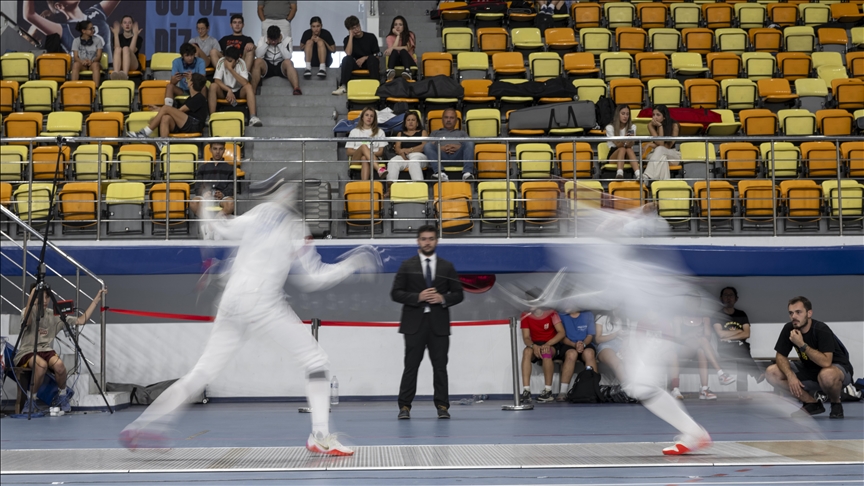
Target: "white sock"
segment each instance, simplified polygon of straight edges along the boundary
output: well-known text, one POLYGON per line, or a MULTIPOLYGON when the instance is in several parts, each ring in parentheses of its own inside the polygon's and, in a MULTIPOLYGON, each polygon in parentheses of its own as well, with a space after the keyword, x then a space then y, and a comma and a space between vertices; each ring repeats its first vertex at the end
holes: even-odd
POLYGON ((321 64, 319 67, 319 71, 326 71, 326 66, 325 64, 321 64))
POLYGON ((636 170, 634 173, 634 178, 638 179, 640 177, 641 173, 639 170, 636 170))
POLYGON ((150 126, 145 126, 142 131, 143 131, 145 135, 149 137, 153 132, 153 130, 148 127, 150 126))
POLYGON ((32 393, 30 391, 26 392, 27 401, 28 400, 32 399, 32 393))
POLYGON ((701 437, 704 433, 702 428, 688 415, 680 401, 677 400, 670 395, 658 389, 650 398, 642 399, 641 404, 656 416, 668 423, 683 434, 692 437, 701 437))
POLYGON ((174 102, 173 98, 168 98, 166 97, 164 101, 164 103, 165 105, 173 107, 174 106, 174 102))
POLYGON ((722 376, 724 373, 722 369, 719 369, 717 372, 718 376, 722 376))
POLYGON ((569 387, 568 384, 561 384, 560 387, 560 393, 563 394, 567 392, 569 387))
POLYGON ((617 170, 616 175, 622 175, 623 177, 623 170, 617 170))
POLYGON ((323 436, 329 435, 329 415, 330 411, 329 396, 330 380, 322 379, 307 380, 306 391, 308 403, 311 409, 312 429, 314 433, 319 433, 323 436))
POLYGON ((707 392, 709 388, 708 386, 702 386, 701 388, 702 392, 707 392))
POLYGON ((551 391, 551 385, 544 385, 544 391, 551 391))
POLYGON ((67 389, 65 388, 61 388, 63 389, 58 389, 58 394, 61 396, 63 396, 67 394, 67 389))
POLYGON ((529 391, 530 393, 530 386, 523 386, 523 391, 529 391))

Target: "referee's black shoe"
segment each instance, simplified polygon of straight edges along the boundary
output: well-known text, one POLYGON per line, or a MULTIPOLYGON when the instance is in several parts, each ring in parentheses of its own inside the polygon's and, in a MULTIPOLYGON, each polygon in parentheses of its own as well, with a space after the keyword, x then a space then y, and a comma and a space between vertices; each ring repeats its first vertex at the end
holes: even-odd
POLYGON ((401 408, 397 417, 397 419, 410 419, 410 409, 407 407, 401 407, 401 408))
POLYGON ((834 419, 840 419, 844 418, 844 412, 843 408, 842 403, 831 403, 831 410, 829 418, 834 419))
POLYGON ((449 419, 451 418, 448 410, 445 406, 438 406, 437 409, 438 418, 441 419, 449 419))

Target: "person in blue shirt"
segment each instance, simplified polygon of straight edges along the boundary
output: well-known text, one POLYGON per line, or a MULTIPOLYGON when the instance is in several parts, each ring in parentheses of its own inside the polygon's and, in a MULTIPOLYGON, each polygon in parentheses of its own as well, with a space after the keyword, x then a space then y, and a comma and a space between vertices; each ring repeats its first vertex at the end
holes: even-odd
POLYGON ((575 369, 576 361, 581 360, 587 368, 597 371, 596 352, 593 341, 595 332, 594 314, 589 311, 566 313, 558 312, 565 331, 565 337, 562 341, 564 352, 564 362, 561 369, 561 379, 560 392, 555 401, 562 402, 566 400, 567 391, 575 369))
MULTIPOLYGON (((206 75, 205 61, 197 56, 197 52, 194 45, 187 43, 183 43, 180 47, 180 57, 175 59, 172 63, 172 75, 169 83, 166 88, 165 100, 165 104, 174 107, 174 96, 189 95, 188 79, 194 74, 206 75)), ((208 96, 206 86, 201 94, 206 98, 208 96)))

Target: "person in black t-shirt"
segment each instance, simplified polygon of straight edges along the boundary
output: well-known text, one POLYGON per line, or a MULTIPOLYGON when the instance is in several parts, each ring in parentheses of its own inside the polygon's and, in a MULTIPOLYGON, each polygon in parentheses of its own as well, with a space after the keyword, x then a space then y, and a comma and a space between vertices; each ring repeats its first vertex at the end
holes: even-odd
POLYGON ((345 55, 341 64, 340 86, 331 94, 340 95, 347 93, 347 84, 353 77, 352 72, 356 70, 367 69, 371 79, 379 79, 379 60, 377 56, 380 52, 378 39, 374 34, 362 31, 358 17, 352 15, 347 18, 344 24, 349 33, 343 41, 345 55))
POLYGON ((148 138, 158 126, 160 136, 166 137, 171 133, 202 133, 205 122, 209 115, 208 100, 200 93, 206 84, 206 76, 196 73, 189 75, 188 83, 190 90, 190 96, 182 107, 178 109, 166 104, 161 107, 152 106, 148 108, 154 111, 158 109, 158 113, 153 117, 148 125, 138 132, 127 132, 128 136, 136 138, 148 138))
POLYGON ((255 41, 250 37, 243 35, 244 19, 241 14, 233 14, 230 21, 233 34, 222 37, 219 42, 223 54, 229 47, 233 47, 239 49, 246 66, 250 67, 253 66, 255 57, 255 41))
POLYGON ((125 15, 122 19, 121 23, 114 22, 111 30, 113 37, 113 43, 114 47, 113 56, 113 72, 110 79, 117 80, 123 80, 128 79, 128 72, 133 71, 140 70, 138 54, 143 49, 144 43, 144 38, 140 33, 138 23, 134 21, 133 17, 129 15, 125 15))
POLYGON ((793 396, 803 402, 801 413, 816 415, 825 411, 824 405, 812 396, 820 390, 827 395, 831 403, 830 418, 843 418, 843 408, 841 402, 841 389, 850 384, 853 371, 849 358, 848 351, 825 323, 812 319, 812 305, 808 299, 798 296, 789 301, 788 310, 791 321, 785 325, 775 345, 776 363, 767 368, 766 377, 773 386, 788 389, 793 396), (793 346, 799 357, 799 363, 791 364, 787 357, 793 346))
POLYGON ((306 67, 304 74, 305 79, 311 78, 313 66, 318 65, 319 69, 317 76, 321 79, 326 78, 326 69, 332 62, 332 54, 335 50, 335 42, 332 36, 328 30, 322 28, 322 23, 320 17, 315 16, 310 19, 310 28, 305 31, 301 37, 300 46, 304 51, 305 55, 306 67))
POLYGON ((193 195, 190 202, 190 208, 194 214, 198 214, 200 200, 211 200, 218 201, 223 214, 227 216, 233 214, 234 206, 234 179, 235 169, 232 163, 224 160, 225 146, 224 142, 214 142, 209 145, 213 160, 199 164, 195 174, 195 182, 193 190, 193 195))
POLYGON ((721 290, 720 298, 723 308, 713 319, 713 329, 719 340, 718 347, 718 353, 722 361, 735 363, 738 371, 737 388, 739 392, 747 391, 747 374, 751 375, 760 382, 764 379, 763 372, 751 357, 750 345, 747 341, 750 336, 750 325, 748 315, 743 311, 735 308, 738 298, 737 290, 733 287, 726 287, 721 290))

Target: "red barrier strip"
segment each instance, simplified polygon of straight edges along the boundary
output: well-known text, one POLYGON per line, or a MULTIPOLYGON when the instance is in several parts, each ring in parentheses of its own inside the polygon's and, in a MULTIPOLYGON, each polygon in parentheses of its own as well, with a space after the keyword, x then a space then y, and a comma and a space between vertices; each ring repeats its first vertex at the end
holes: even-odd
MULTIPOLYGON (((397 322, 363 322, 341 321, 321 321, 320 326, 349 327, 397 327, 401 324, 397 322)), ((459 321, 451 323, 451 326, 474 326, 497 325, 505 325, 509 324, 509 320, 486 320, 484 321, 459 321)))
MULTIPOLYGON (((134 310, 111 308, 102 306, 101 311, 106 311, 129 315, 141 316, 158 318, 171 319, 188 320, 192 321, 211 322, 216 318, 212 316, 194 315, 140 311, 134 310)), ((305 324, 311 324, 311 321, 301 321, 305 324)))

